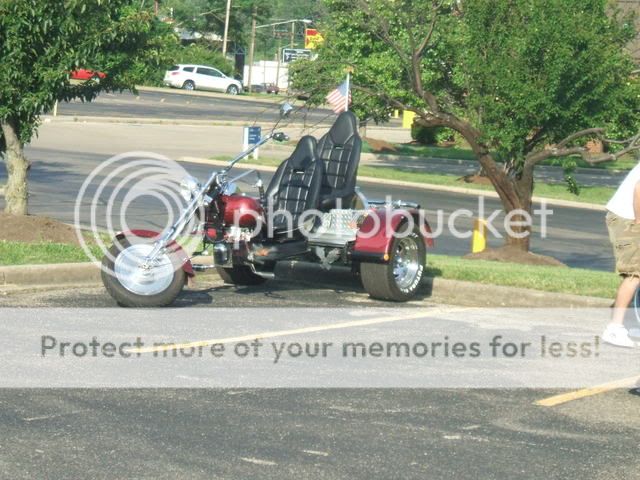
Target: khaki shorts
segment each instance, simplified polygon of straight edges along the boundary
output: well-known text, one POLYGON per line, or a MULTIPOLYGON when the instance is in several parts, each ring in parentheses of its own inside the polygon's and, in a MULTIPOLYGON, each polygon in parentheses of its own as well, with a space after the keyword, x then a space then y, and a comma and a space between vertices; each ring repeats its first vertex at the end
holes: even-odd
POLYGON ((616 272, 623 276, 636 276, 640 277, 640 224, 636 224, 633 220, 629 220, 618 216, 612 212, 608 212, 606 216, 606 223, 608 230, 610 239, 613 246, 616 263, 616 272))

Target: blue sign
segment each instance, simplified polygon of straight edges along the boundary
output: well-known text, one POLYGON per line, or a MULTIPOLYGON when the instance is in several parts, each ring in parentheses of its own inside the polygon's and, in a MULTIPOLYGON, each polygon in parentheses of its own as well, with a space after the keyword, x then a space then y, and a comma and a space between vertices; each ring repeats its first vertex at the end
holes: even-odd
POLYGON ((254 145, 260 142, 261 138, 261 127, 259 126, 254 126, 250 127, 247 127, 248 132, 247 136, 249 145, 254 145))

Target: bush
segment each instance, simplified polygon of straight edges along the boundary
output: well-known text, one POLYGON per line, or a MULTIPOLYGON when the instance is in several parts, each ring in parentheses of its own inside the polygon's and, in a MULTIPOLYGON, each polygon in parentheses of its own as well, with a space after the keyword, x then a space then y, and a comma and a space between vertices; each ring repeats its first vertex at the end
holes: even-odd
POLYGON ((423 145, 437 145, 445 142, 454 140, 454 132, 448 128, 440 127, 426 127, 416 123, 413 123, 411 130, 411 135, 413 140, 423 145))

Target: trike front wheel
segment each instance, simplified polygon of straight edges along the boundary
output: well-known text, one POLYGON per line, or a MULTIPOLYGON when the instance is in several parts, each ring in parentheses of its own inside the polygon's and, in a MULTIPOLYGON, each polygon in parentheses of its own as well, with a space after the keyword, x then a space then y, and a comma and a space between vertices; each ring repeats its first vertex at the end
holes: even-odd
POLYGON ((144 259, 153 249, 152 244, 132 244, 125 238, 116 240, 102 260, 102 281, 108 293, 120 306, 144 308, 168 306, 173 303, 183 288, 186 280, 184 271, 181 265, 177 265, 167 254, 159 255, 157 259, 149 265, 145 265, 144 259))

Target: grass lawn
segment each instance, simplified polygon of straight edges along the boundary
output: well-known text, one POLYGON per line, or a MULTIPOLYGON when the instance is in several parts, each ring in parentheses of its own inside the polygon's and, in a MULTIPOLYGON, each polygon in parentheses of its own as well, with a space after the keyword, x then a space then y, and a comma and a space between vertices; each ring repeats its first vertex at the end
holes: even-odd
MULTIPOLYGON (((423 157, 426 163, 429 157, 461 160, 476 161, 475 155, 470 149, 458 147, 445 147, 405 144, 394 144, 396 152, 374 150, 366 141, 363 144, 363 152, 368 153, 374 153, 423 157)), ((588 163, 579 157, 573 157, 578 167, 602 169, 614 171, 624 171, 629 170, 637 164, 637 160, 631 155, 626 155, 616 162, 608 162, 592 165, 588 163)), ((562 165, 562 159, 549 159, 540 163, 542 165, 562 165)))
MULTIPOLYGON (((451 175, 416 172, 396 169, 389 167, 380 167, 361 165, 357 172, 361 176, 413 182, 458 187, 488 191, 495 191, 491 185, 481 185, 459 181, 457 176, 451 175)), ((551 199, 557 199, 599 204, 605 205, 616 189, 609 187, 581 187, 580 195, 575 195, 567 190, 567 186, 560 184, 548 184, 537 182, 534 191, 534 195, 551 199)))
POLYGON ((448 279, 470 281, 478 283, 517 287, 553 292, 558 292, 607 298, 614 298, 620 280, 618 276, 611 272, 606 272, 583 269, 525 265, 479 260, 468 260, 456 257, 432 254, 427 255, 427 275, 448 279))
POLYGON ((432 157, 452 159, 457 159, 475 161, 475 156, 471 150, 457 147, 445 147, 405 144, 399 143, 394 145, 397 151, 387 151, 389 150, 379 151, 375 150, 364 140, 362 151, 365 153, 374 153, 423 157, 432 157))
MULTIPOLYGON (((44 242, 38 243, 27 243, 8 241, 0 241, 0 265, 13 265, 36 264, 59 263, 71 263, 86 262, 90 261, 81 247, 73 245, 65 244, 44 242)), ((97 258, 102 258, 102 252, 98 246, 91 247, 94 254, 97 258)))
MULTIPOLYGON (((481 185, 459 181, 457 176, 410 171, 389 167, 381 167, 366 165, 360 165, 358 172, 359 176, 412 182, 419 183, 468 188, 484 191, 495 191, 491 185, 481 185)), ((557 199, 599 204, 604 205, 611 197, 616 189, 609 187, 581 187, 581 194, 577 196, 567 190, 567 186, 560 184, 546 184, 538 182, 535 186, 534 195, 551 199, 557 199)), ((245 160, 245 163, 269 166, 278 166, 283 160, 266 157, 262 157, 257 160, 251 159, 245 160)), ((221 160, 231 160, 230 156, 216 156, 212 159, 221 160)))

